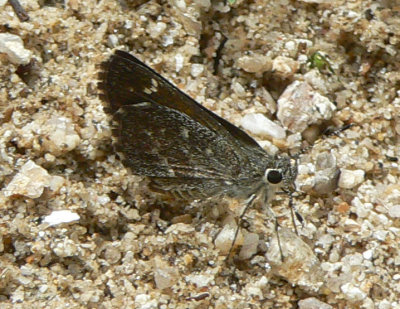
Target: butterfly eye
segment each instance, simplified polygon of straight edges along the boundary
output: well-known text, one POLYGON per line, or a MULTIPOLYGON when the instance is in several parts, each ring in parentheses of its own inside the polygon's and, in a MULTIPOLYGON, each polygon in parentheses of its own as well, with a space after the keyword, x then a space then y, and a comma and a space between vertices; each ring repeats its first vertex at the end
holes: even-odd
POLYGON ((278 184, 282 181, 283 177, 281 171, 279 170, 275 170, 271 169, 273 170, 268 170, 267 173, 266 177, 269 183, 274 184, 278 184))

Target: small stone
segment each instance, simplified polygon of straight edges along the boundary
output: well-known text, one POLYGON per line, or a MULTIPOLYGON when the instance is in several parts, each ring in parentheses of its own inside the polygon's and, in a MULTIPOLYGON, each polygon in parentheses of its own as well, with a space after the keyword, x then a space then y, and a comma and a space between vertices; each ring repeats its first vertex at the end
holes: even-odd
POLYGON ((332 309, 333 307, 321 301, 314 297, 310 297, 299 301, 298 303, 299 309, 332 309))
POLYGON ((366 294, 359 288, 354 286, 350 283, 346 283, 341 286, 341 290, 345 295, 346 299, 347 299, 350 301, 355 302, 360 301, 366 298, 366 294))
POLYGON ((373 233, 373 237, 380 241, 385 241, 388 234, 388 231, 384 230, 378 230, 373 233))
POLYGON ((371 260, 373 256, 373 251, 371 250, 367 250, 363 252, 363 258, 367 260, 371 260))
POLYGON ((234 91, 237 96, 241 97, 245 97, 246 96, 246 92, 245 88, 239 83, 240 82, 234 81, 231 86, 232 90, 234 91))
POLYGON ((195 229, 192 224, 179 223, 175 223, 177 224, 172 224, 170 227, 169 226, 165 232, 165 234, 169 234, 171 233, 177 235, 189 234, 194 232, 195 230, 195 229))
POLYGON ((389 302, 391 301, 386 300, 382 300, 381 302, 380 300, 378 307, 376 308, 381 309, 387 309, 398 308, 398 306, 394 305, 396 304, 389 302))
POLYGON ((178 53, 178 54, 175 55, 175 71, 178 72, 183 68, 184 63, 184 59, 183 55, 178 53))
POLYGON ((157 300, 153 299, 151 299, 151 296, 147 294, 139 294, 135 296, 135 308, 142 309, 156 309, 158 308, 158 304, 157 300))
POLYGON ((79 220, 80 216, 76 213, 73 212, 69 210, 57 210, 59 211, 54 211, 49 215, 44 218, 43 222, 48 224, 50 226, 59 225, 57 224, 67 223, 79 220))
POLYGON ((31 59, 32 55, 31 51, 24 48, 23 41, 19 36, 7 33, 0 33, 0 53, 5 53, 8 57, 11 62, 15 64, 21 64, 25 65, 29 63, 31 59))
POLYGON ((190 283, 195 284, 198 288, 205 287, 209 286, 213 281, 215 279, 214 275, 202 275, 190 274, 185 277, 185 280, 190 283))
POLYGON ((243 117, 241 121, 241 126, 245 129, 255 135, 259 135, 265 137, 271 137, 277 139, 285 139, 286 135, 285 129, 280 126, 274 122, 270 120, 262 114, 256 113, 252 114, 248 114, 243 117))
POLYGON ((150 23, 148 32, 149 30, 150 35, 153 39, 158 37, 163 34, 167 27, 167 25, 163 22, 158 22, 156 23, 150 23))
POLYGON ((237 64, 240 68, 247 72, 252 73, 263 73, 263 72, 271 70, 272 66, 272 63, 270 57, 259 54, 252 54, 254 55, 249 55, 243 56, 238 59, 237 64))
POLYGON ((316 161, 316 165, 315 184, 312 190, 320 195, 329 193, 334 191, 337 187, 338 180, 340 173, 339 169, 337 168, 336 159, 334 155, 328 152, 324 152, 319 154, 316 161))
POLYGON ((201 11, 207 8, 202 8, 197 1, 187 1, 189 2, 181 1, 172 1, 171 4, 175 10, 175 15, 178 20, 183 26, 187 33, 194 36, 200 35, 202 28, 202 23, 200 19, 201 11))
POLYGON ((364 203, 357 197, 356 197, 352 200, 351 204, 355 209, 357 216, 361 218, 367 218, 373 208, 373 207, 371 203, 364 203))
POLYGON ((244 260, 251 258, 254 254, 256 254, 259 241, 259 235, 254 233, 249 233, 244 236, 243 244, 239 253, 239 259, 244 260))
POLYGON ((310 291, 317 291, 322 285, 324 281, 324 274, 320 266, 319 260, 317 259, 312 250, 302 239, 289 229, 281 228, 278 232, 283 255, 283 261, 282 258, 281 253, 276 232, 270 242, 270 247, 266 255, 267 259, 271 265, 272 271, 292 284, 298 285, 310 291))
POLYGON ((296 186, 301 190, 316 195, 320 195, 327 194, 333 191, 337 188, 338 179, 341 171, 337 168, 336 157, 332 153, 328 152, 323 152, 318 154, 315 165, 311 163, 304 164, 300 164, 298 170, 298 176, 296 180, 296 186))
POLYGON ((336 211, 342 214, 343 214, 347 213, 350 209, 350 205, 346 202, 343 202, 339 203, 336 207, 336 211))
POLYGON ((21 285, 11 293, 10 299, 12 303, 22 303, 24 301, 25 297, 25 291, 24 293, 25 288, 21 285))
POLYGON ((109 245, 106 249, 104 253, 104 256, 108 263, 113 264, 114 264, 118 263, 121 258, 121 253, 119 249, 119 248, 112 246, 114 245, 109 245))
POLYGON ((365 172, 362 170, 353 170, 341 169, 341 173, 339 178, 338 185, 340 188, 347 189, 351 189, 362 183, 364 180, 365 172))
POLYGON ((154 260, 154 278, 156 286, 159 289, 163 289, 171 287, 176 283, 178 279, 178 275, 179 275, 177 270, 169 266, 169 264, 165 261, 160 258, 161 257, 156 257, 154 260))
POLYGON ((112 34, 111 33, 108 37, 107 41, 107 45, 111 48, 115 48, 119 43, 118 37, 116 35, 112 34))
POLYGON ((277 117, 284 126, 286 128, 292 132, 303 132, 310 124, 318 124, 325 120, 331 119, 336 108, 334 104, 327 98, 314 91, 312 87, 306 82, 295 81, 287 87, 278 100, 278 108, 277 117))
POLYGON ((351 219, 347 218, 349 219, 346 219, 343 225, 346 232, 356 232, 360 231, 361 227, 360 226, 355 220, 351 219))
POLYGON ((38 290, 39 290, 40 293, 44 293, 48 290, 49 286, 45 284, 44 285, 40 285, 38 290))
MULTIPOLYGON (((225 224, 224 228, 222 229, 216 238, 214 242, 216 248, 220 251, 222 255, 224 255, 228 254, 232 247, 232 243, 237 229, 238 228, 236 223, 233 219, 229 223, 225 224)), ((242 234, 239 229, 239 231, 234 246, 235 247, 241 245, 243 242, 243 238, 242 234)))
POLYGON ((400 205, 392 205, 387 207, 388 208, 388 212, 389 216, 391 216, 393 218, 399 218, 400 216, 400 205))
MULTIPOLYGON (((47 170, 36 164, 30 160, 21 167, 19 174, 18 172, 4 190, 4 195, 8 197, 22 195, 31 198, 37 198, 41 196, 43 192, 45 187, 51 187, 53 182, 53 177, 48 174, 47 170)), ((57 183, 59 180, 60 176, 55 176, 57 183)))
POLYGON ((78 253, 78 248, 76 243, 70 239, 68 238, 64 238, 66 239, 58 240, 52 244, 52 249, 53 251, 57 256, 62 258, 76 256, 78 253))
POLYGON ((282 56, 277 56, 273 61, 272 69, 274 73, 282 77, 283 78, 289 78, 293 76, 298 70, 300 66, 299 63, 291 58, 286 57, 282 56))
POLYGON ((199 64, 195 63, 191 65, 191 75, 196 78, 196 77, 200 76, 203 72, 204 70, 204 66, 201 64, 199 64))
POLYGON ((75 149, 80 143, 81 139, 76 131, 72 120, 64 116, 54 115, 50 116, 43 114, 38 117, 33 121, 24 126, 20 131, 22 138, 18 142, 19 146, 25 148, 38 147, 41 151, 49 153, 54 156, 57 156, 75 149), (40 142, 36 141, 40 135, 40 142))

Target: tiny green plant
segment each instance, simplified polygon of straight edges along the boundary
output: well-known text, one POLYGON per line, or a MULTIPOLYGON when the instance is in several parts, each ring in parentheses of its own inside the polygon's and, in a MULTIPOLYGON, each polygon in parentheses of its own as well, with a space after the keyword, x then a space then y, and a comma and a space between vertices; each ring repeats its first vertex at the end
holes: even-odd
POLYGON ((318 51, 316 51, 309 57, 307 62, 310 68, 317 68, 322 74, 322 70, 326 69, 333 74, 335 74, 329 61, 327 56, 322 53, 318 51))

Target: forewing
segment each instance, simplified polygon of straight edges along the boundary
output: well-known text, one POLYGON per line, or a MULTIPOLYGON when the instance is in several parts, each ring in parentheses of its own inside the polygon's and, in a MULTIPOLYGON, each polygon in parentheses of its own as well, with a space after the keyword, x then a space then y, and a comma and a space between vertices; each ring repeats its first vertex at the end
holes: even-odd
POLYGON ((119 110, 122 106, 133 105, 144 102, 150 102, 165 106, 187 115, 195 121, 229 140, 235 146, 243 149, 243 153, 249 153, 258 156, 262 156, 266 154, 259 146, 256 141, 243 131, 217 115, 208 110, 181 91, 160 75, 133 56, 126 52, 117 50, 114 55, 111 56, 109 60, 102 65, 103 69, 100 75, 100 80, 99 87, 103 92, 102 97, 107 102, 109 111, 112 115, 119 110))
POLYGON ((123 159, 125 165, 131 169, 134 174, 153 177, 185 179, 184 178, 208 179, 233 181, 241 176, 242 167, 246 167, 237 153, 237 149, 225 139, 210 129, 195 121, 190 117, 178 111, 165 106, 150 102, 143 102, 139 104, 122 106, 115 116, 117 126, 114 130, 114 135, 118 138, 117 150, 125 155, 123 159))

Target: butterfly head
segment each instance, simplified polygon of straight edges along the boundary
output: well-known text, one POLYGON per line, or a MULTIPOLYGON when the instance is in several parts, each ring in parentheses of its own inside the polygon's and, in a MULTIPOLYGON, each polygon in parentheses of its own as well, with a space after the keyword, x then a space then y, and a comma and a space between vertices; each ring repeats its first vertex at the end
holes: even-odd
POLYGON ((297 175, 297 160, 291 158, 286 156, 279 156, 274 159, 274 167, 266 169, 264 176, 264 182, 273 187, 279 187, 285 192, 290 193, 295 191, 295 187, 294 183, 297 175))

